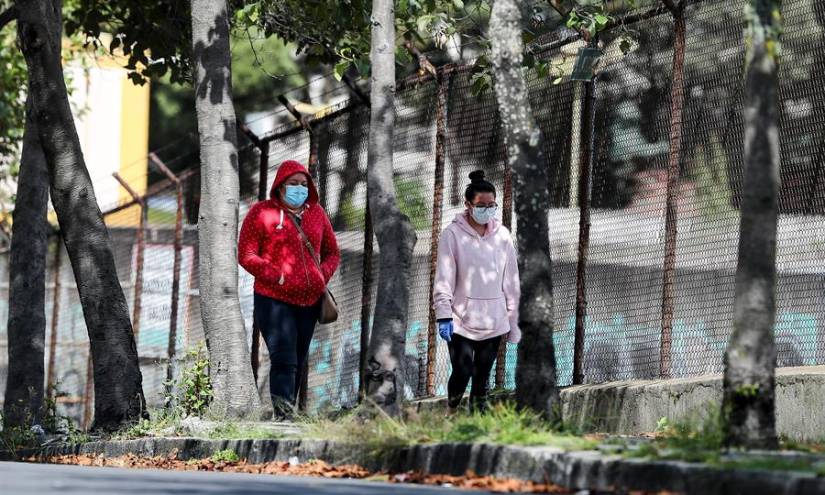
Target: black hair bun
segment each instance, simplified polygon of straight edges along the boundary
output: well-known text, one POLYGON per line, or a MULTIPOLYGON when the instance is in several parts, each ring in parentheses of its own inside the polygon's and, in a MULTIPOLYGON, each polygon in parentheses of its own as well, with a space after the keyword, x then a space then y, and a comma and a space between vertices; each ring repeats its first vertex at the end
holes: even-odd
POLYGON ((469 177, 472 183, 480 182, 485 181, 485 172, 482 170, 477 170, 470 173, 469 177))

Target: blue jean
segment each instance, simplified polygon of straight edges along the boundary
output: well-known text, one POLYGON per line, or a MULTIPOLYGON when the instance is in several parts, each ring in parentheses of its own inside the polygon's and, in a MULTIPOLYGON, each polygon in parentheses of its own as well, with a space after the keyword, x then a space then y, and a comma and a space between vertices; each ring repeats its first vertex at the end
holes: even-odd
POLYGON ((305 362, 320 310, 320 302, 310 307, 302 307, 289 304, 260 295, 254 294, 254 318, 265 341, 271 362, 270 373, 270 392, 276 414, 285 414, 295 403, 301 371, 305 362))

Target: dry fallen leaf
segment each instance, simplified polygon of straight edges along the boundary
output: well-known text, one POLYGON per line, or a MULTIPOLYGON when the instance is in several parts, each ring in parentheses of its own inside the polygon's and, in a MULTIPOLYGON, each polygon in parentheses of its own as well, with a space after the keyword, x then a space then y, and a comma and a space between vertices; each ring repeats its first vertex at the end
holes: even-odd
MULTIPOLYGON (((293 464, 275 461, 261 464, 250 464, 245 461, 233 462, 214 462, 210 459, 188 460, 177 459, 177 451, 163 457, 143 457, 132 454, 108 459, 102 455, 69 455, 44 458, 31 456, 24 461, 103 467, 120 467, 142 469, 158 469, 192 471, 213 471, 276 475, 308 476, 340 479, 344 478, 365 479, 395 483, 408 483, 447 486, 503 493, 533 493, 572 494, 576 491, 548 483, 536 483, 527 481, 480 476, 469 470, 464 476, 436 475, 425 475, 417 472, 397 473, 373 473, 357 465, 344 465, 334 466, 322 461, 316 460, 301 464, 293 464)), ((652 493, 633 491, 629 495, 678 495, 671 492, 652 493)))

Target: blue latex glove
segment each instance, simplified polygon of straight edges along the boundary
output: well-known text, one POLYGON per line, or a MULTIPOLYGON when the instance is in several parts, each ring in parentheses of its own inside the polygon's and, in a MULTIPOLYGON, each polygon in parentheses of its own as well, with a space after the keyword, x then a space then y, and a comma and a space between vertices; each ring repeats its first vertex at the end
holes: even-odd
POLYGON ((438 322, 438 331, 441 338, 450 343, 453 332, 453 324, 452 320, 443 320, 438 322))

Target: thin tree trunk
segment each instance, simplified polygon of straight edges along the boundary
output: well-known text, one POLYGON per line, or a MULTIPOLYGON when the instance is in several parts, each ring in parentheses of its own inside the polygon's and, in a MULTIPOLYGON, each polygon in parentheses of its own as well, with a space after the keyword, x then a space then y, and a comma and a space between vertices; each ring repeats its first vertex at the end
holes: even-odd
POLYGON ((100 212, 75 128, 63 75, 60 49, 62 37, 60 0, 28 0, 20 4, 18 25, 19 41, 28 66, 29 93, 41 143, 49 171, 51 197, 73 270, 89 335, 94 367, 95 405, 94 429, 114 429, 145 414, 145 402, 142 389, 142 378, 127 303, 118 279, 108 232, 100 212))
POLYGON ((400 413, 400 404, 404 397, 404 359, 408 309, 410 275, 413 251, 417 238, 409 218, 401 212, 396 203, 393 178, 393 144, 395 117, 395 44, 394 5, 392 0, 373 0, 372 9, 371 60, 371 113, 368 154, 368 188, 369 206, 379 247, 379 273, 376 306, 367 356, 367 368, 364 372, 367 397, 393 415, 400 413))
POLYGON ((242 417, 259 414, 260 403, 250 363, 250 353, 239 303, 237 254, 239 183, 235 110, 232 101, 229 15, 226 0, 192 0, 193 56, 197 115, 201 158, 201 199, 198 224, 200 251, 199 256, 201 311, 210 362, 210 374, 214 395, 211 412, 219 416, 242 417))
POLYGON ((516 401, 519 406, 533 409, 548 418, 556 418, 559 412, 553 339, 553 301, 551 259, 549 245, 548 217, 550 201, 548 185, 549 178, 544 150, 544 137, 533 116, 522 66, 523 51, 522 30, 522 11, 517 0, 496 0, 493 6, 490 23, 494 85, 499 111, 503 122, 508 153, 508 160, 513 172, 521 285, 520 324, 523 335, 519 348, 516 375, 516 401))
POLYGON ((3 415, 4 427, 21 426, 25 427, 41 423, 43 417, 45 338, 45 282, 46 256, 48 249, 48 170, 31 109, 31 101, 27 100, 27 113, 20 172, 13 216, 12 237, 10 255, 10 277, 8 327, 8 370, 3 415))
POLYGON ((727 445, 754 448, 771 448, 777 445, 775 426, 775 379, 776 350, 773 332, 776 302, 776 256, 778 201, 780 186, 780 161, 778 85, 780 39, 782 27, 781 0, 749 0, 746 5, 746 55, 745 98, 744 179, 734 310, 734 328, 725 357, 724 393, 722 410, 725 421, 725 441, 727 445))

